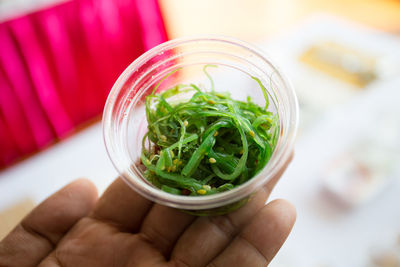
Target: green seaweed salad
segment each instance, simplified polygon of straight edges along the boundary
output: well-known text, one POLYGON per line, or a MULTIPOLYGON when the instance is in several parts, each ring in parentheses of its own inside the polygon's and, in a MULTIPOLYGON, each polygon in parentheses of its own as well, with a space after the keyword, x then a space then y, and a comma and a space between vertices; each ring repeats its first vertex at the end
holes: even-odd
POLYGON ((230 190, 244 183, 256 175, 267 163, 275 147, 279 130, 279 120, 277 115, 267 110, 269 103, 266 89, 258 78, 252 77, 259 85, 264 95, 266 105, 262 107, 253 102, 249 96, 246 101, 233 100, 228 92, 218 92, 214 90, 214 83, 204 67, 205 74, 211 79, 211 90, 203 90, 194 84, 186 85, 181 84, 158 94, 154 93, 161 82, 154 88, 153 93, 146 97, 145 102, 148 130, 143 139, 143 148, 141 156, 141 162, 145 167, 144 176, 155 186, 166 192, 177 195, 208 195, 230 190))

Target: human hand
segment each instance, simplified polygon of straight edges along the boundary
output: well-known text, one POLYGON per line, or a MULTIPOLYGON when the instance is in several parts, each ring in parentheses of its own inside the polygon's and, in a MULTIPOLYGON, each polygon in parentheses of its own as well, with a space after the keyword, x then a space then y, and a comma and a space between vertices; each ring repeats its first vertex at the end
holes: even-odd
POLYGON ((265 206, 265 202, 281 174, 279 174, 263 188, 242 208, 228 215, 209 217, 194 217, 175 209, 152 203, 139 195, 127 186, 119 177, 98 200, 95 186, 90 181, 82 179, 73 182, 51 196, 37 207, 6 237, 0 242, 0 266, 61 266, 65 267, 90 266, 140 266, 183 266, 187 267, 200 266, 249 266, 266 266, 273 258, 287 237, 294 223, 296 215, 294 208, 286 200, 275 200, 265 206))

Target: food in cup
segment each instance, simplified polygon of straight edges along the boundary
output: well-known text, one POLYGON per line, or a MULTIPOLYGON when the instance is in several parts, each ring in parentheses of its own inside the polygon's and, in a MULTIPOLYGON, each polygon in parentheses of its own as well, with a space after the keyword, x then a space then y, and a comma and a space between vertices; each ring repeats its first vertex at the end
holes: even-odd
MULTIPOLYGON (((148 131, 143 138, 141 162, 146 168, 144 175, 153 185, 162 190, 171 194, 196 196, 209 195, 234 189, 249 180, 262 170, 270 159, 277 142, 279 130, 279 119, 277 114, 268 110, 269 102, 267 90, 258 78, 250 76, 258 83, 265 99, 265 106, 260 106, 252 101, 249 95, 246 101, 232 99, 230 92, 215 91, 213 81, 206 69, 211 65, 204 65, 204 72, 210 80, 211 88, 207 90, 198 85, 192 84, 180 84, 156 94, 158 86, 155 86, 152 93, 146 96, 145 105, 148 131)), ((164 77, 172 76, 175 70, 164 77)))

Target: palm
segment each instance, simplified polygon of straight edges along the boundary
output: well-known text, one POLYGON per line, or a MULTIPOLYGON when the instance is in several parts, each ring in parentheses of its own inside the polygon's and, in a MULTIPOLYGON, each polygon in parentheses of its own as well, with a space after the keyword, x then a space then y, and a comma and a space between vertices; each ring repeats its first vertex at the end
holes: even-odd
POLYGON ((206 217, 197 218, 174 209, 151 203, 134 192, 118 179, 111 185, 98 201, 92 185, 86 181, 78 181, 61 190, 44 202, 22 221, 0 244, 0 266, 75 266, 207 266, 265 266, 272 259, 286 238, 293 224, 295 215, 293 208, 284 201, 274 201, 264 206, 265 201, 278 177, 253 197, 254 198, 243 208, 226 216, 206 217), (25 242, 20 242, 22 237, 25 242))

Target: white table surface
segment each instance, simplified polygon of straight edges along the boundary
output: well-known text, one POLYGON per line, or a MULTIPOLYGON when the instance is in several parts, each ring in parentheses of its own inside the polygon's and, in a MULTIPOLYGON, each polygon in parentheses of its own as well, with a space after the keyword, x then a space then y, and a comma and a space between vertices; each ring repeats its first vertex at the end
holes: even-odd
POLYGON ((4 208, 21 199, 26 197, 31 198, 38 203, 44 199, 52 193, 71 181, 78 178, 83 177, 87 178, 94 182, 100 191, 103 191, 114 178, 117 177, 117 172, 114 168, 107 155, 102 136, 101 128, 101 124, 98 123, 24 161, 1 172, 0 173, 0 209, 4 208))

